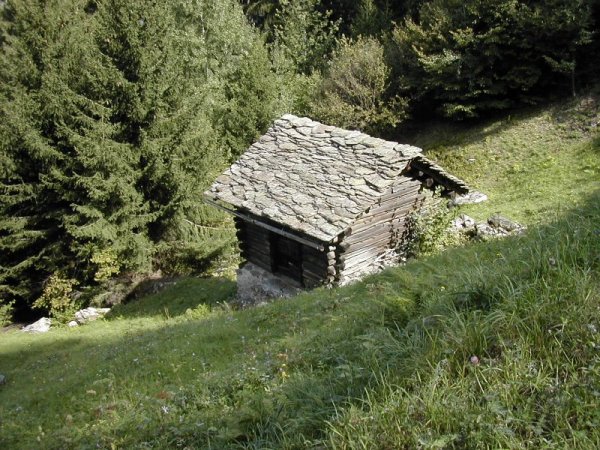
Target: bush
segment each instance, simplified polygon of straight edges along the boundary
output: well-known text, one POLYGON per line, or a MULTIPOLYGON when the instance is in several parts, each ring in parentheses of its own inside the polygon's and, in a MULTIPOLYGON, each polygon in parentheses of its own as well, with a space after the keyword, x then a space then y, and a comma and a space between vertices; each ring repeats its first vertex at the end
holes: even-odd
POLYGON ((407 257, 413 257, 426 256, 435 254, 448 247, 459 244, 464 238, 460 235, 450 230, 451 221, 455 217, 455 213, 448 209, 445 205, 439 193, 436 193, 429 201, 430 203, 424 213, 411 213, 406 220, 405 231, 402 241, 401 253, 407 257))
POLYGON ((411 99, 428 115, 433 107, 443 116, 457 119, 475 117, 484 111, 503 109, 525 102, 533 102, 540 97, 546 97, 549 88, 561 86, 564 92, 574 93, 576 69, 580 70, 587 60, 594 60, 585 47, 591 42, 593 25, 590 0, 554 0, 545 2, 458 0, 434 0, 422 3, 416 20, 409 18, 396 28, 391 39, 396 85, 400 93, 411 93, 411 99))
POLYGON ((0 307, 0 327, 6 326, 12 322, 13 313, 14 309, 14 301, 12 301, 5 304, 1 304, 0 307))
POLYGON ((49 277, 45 284, 42 295, 32 304, 34 308, 47 310, 50 315, 62 321, 72 314, 76 309, 76 305, 73 294, 73 288, 78 284, 76 280, 65 278, 61 273, 55 273, 49 277))
POLYGON ((313 114, 323 121, 347 128, 354 128, 374 132, 380 131, 394 126, 405 117, 406 101, 397 97, 389 97, 388 92, 390 70, 385 61, 383 47, 377 39, 370 37, 360 37, 356 40, 343 38, 330 63, 327 73, 322 82, 321 91, 313 106, 313 114))

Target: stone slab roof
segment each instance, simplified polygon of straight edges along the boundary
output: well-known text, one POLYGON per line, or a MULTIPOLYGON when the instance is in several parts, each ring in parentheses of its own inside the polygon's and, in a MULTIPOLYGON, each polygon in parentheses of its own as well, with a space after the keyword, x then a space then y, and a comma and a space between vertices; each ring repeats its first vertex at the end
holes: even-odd
POLYGON ((329 242, 344 231, 394 183, 410 161, 420 154, 421 149, 372 137, 359 131, 351 131, 325 125, 307 118, 290 115, 284 115, 228 169, 219 177, 205 194, 210 200, 219 200, 258 216, 264 217, 324 242, 329 242))

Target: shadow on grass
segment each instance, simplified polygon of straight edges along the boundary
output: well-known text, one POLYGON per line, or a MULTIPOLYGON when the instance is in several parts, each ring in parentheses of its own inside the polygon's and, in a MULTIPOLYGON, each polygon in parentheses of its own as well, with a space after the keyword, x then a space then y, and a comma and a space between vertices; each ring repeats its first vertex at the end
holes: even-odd
MULTIPOLYGON (((282 300, 263 308, 235 311, 222 310, 199 320, 155 320, 150 328, 138 329, 127 321, 91 324, 88 329, 61 330, 57 336, 43 335, 26 345, 26 354, 16 349, 2 352, 9 383, 0 390, 0 412, 5 426, 0 441, 0 448, 34 448, 42 429, 46 448, 110 448, 116 441, 129 448, 145 443, 160 448, 174 448, 176 442, 183 442, 192 448, 230 448, 263 438, 277 440, 278 424, 293 424, 296 432, 315 437, 321 434, 324 421, 333 418, 335 407, 359 396, 368 380, 375 375, 370 371, 354 369, 360 365, 361 354, 355 352, 356 338, 370 327, 367 317, 378 307, 344 299, 333 309, 333 292, 327 290, 321 299, 303 297, 294 302, 282 300), (288 379, 287 371, 300 373, 288 379), (39 401, 40 392, 44 392, 44 402, 39 401)), ((180 297, 185 289, 194 291, 187 302, 170 309, 181 313, 186 307, 214 302, 218 292, 229 292, 233 283, 227 280, 190 280, 179 283, 161 294, 144 299, 150 306, 138 307, 134 317, 158 314, 165 298, 180 297)), ((128 314, 124 304, 120 313, 128 314)))
MULTIPOLYGON (((184 314, 189 310, 193 310, 203 306, 211 308, 219 304, 227 303, 233 299, 236 293, 236 283, 230 279, 218 277, 204 278, 197 278, 189 277, 163 282, 165 289, 144 297, 135 296, 130 300, 114 307, 105 318, 109 320, 116 319, 162 316, 166 318, 179 316, 184 314)), ((148 286, 141 286, 142 291, 148 286)))
POLYGON ((397 140, 421 147, 426 151, 440 147, 467 146, 476 143, 484 142, 486 138, 495 136, 512 127, 519 121, 533 119, 546 109, 548 105, 537 105, 535 106, 525 106, 518 110, 506 111, 500 111, 477 119, 461 122, 439 119, 426 122, 419 122, 418 126, 409 123, 398 131, 402 138, 395 136, 397 140), (424 130, 429 131, 424 134, 424 130))
MULTIPOLYGON (((0 412, 3 418, 0 448, 35 448, 41 429, 46 448, 103 448, 120 447, 187 448, 307 448, 302 443, 326 438, 329 423, 351 406, 361 409, 363 391, 391 373, 411 373, 424 358, 414 358, 419 346, 403 338, 399 324, 398 337, 390 338, 385 308, 406 308, 402 302, 383 304, 385 297, 403 296, 413 277, 418 285, 406 301, 417 301, 420 290, 429 316, 443 297, 465 309, 488 309, 501 299, 494 297, 495 287, 507 275, 513 275, 510 262, 516 244, 526 244, 527 236, 474 246, 431 258, 342 289, 305 294, 291 301, 277 301, 263 308, 234 311, 221 310, 200 320, 164 320, 166 307, 171 317, 183 314, 189 308, 214 305, 234 292, 234 282, 221 279, 187 279, 138 303, 115 308, 115 317, 164 317, 145 329, 137 329, 128 321, 90 325, 89 337, 85 329, 66 330, 53 345, 50 335, 1 355, 9 381, 0 391, 0 412), (438 294, 456 272, 479 268, 481 276, 472 278, 459 297, 438 294), (47 389, 40 383, 49 381, 47 389)), ((533 273, 555 270, 544 249, 553 247, 550 238, 561 238, 559 223, 529 231, 541 248, 531 258, 533 273)), ((590 196, 578 214, 596 229, 600 195, 590 196)), ((425 324, 421 309, 410 310, 408 320, 425 324)), ((467 360, 462 353, 454 351, 462 362, 467 360)), ((447 290, 464 287, 459 283, 447 290)), ((439 308, 440 316, 449 308, 439 308)))

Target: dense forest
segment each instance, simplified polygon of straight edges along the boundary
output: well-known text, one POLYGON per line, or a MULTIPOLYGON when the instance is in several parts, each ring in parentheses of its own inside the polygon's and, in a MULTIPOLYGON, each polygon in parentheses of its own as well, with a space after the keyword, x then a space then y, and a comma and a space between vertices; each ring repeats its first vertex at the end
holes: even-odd
POLYGON ((0 309, 4 315, 35 310, 59 315, 75 306, 100 299, 115 278, 130 278, 160 270, 164 274, 199 272, 231 242, 231 229, 224 216, 203 204, 201 194, 223 167, 237 157, 279 115, 286 112, 310 116, 321 121, 393 138, 404 124, 437 118, 450 121, 476 120, 495 112, 544 101, 557 96, 572 96, 598 78, 600 1, 592 0, 410 0, 393 2, 369 0, 176 0, 169 2, 134 0, 0 0, 0 309))

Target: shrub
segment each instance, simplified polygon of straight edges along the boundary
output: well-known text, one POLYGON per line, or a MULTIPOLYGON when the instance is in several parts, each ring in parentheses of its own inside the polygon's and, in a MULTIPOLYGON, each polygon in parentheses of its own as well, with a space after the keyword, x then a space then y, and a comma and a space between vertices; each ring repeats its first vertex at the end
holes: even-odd
POLYGON ((446 248, 460 243, 463 238, 460 234, 454 233, 450 230, 450 224, 455 215, 455 213, 448 209, 445 205, 439 193, 437 191, 430 200, 425 212, 410 214, 406 220, 405 231, 402 241, 401 253, 408 257, 428 256, 437 253, 446 248))
POLYGON ((109 280, 114 275, 119 274, 120 268, 116 254, 110 250, 103 250, 93 254, 91 258, 91 262, 98 266, 93 279, 97 282, 103 282, 109 280))
POLYGON ((73 288, 78 284, 76 280, 65 278, 61 273, 55 273, 49 277, 45 284, 42 295, 33 303, 33 307, 39 309, 44 309, 48 311, 50 315, 60 320, 64 318, 76 309, 76 306, 73 294, 73 288))
POLYGON ((394 126, 405 117, 406 101, 398 97, 389 97, 388 90, 390 70, 385 61, 383 47, 377 39, 370 37, 360 37, 355 40, 343 38, 330 63, 327 73, 322 82, 321 91, 313 107, 314 114, 322 120, 342 127, 359 129, 371 132, 378 131, 394 126))
POLYGON ((14 309, 14 301, 12 301, 5 304, 1 304, 0 307, 0 327, 6 326, 12 322, 12 317, 14 309))
POLYGON ((509 108, 519 103, 534 102, 537 98, 546 96, 549 88, 559 85, 575 93, 575 74, 594 59, 589 53, 593 24, 590 2, 586 0, 554 0, 545 2, 458 0, 435 0, 422 3, 416 19, 408 18, 394 30, 391 42, 396 84, 400 92, 410 92, 412 100, 428 115, 433 107, 443 116, 459 119, 479 116, 483 111, 509 108))

